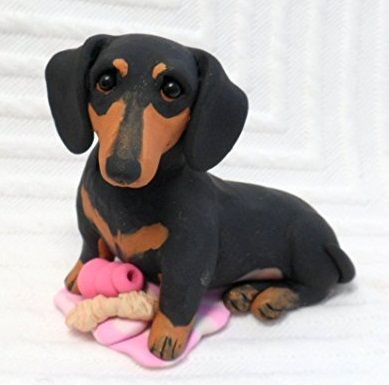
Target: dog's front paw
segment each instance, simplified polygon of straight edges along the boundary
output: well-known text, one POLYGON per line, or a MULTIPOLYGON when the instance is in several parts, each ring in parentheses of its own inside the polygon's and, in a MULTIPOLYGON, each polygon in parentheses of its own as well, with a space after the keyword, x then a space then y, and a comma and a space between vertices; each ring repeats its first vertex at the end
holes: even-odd
POLYGON ((71 293, 76 294, 80 294, 80 292, 77 285, 77 279, 80 272, 83 266, 83 264, 79 259, 65 279, 65 285, 66 287, 71 293))
POLYGON ((193 322, 185 326, 174 326, 168 318, 160 311, 159 311, 154 319, 149 336, 148 345, 151 352, 157 357, 164 360, 173 360, 181 355, 185 348, 193 326, 193 322))

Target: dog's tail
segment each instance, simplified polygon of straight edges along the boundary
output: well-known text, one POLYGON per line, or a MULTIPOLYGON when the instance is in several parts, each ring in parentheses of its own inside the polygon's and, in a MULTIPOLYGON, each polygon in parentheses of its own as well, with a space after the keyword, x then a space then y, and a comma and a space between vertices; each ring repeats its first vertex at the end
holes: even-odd
POLYGON ((340 275, 339 279, 339 283, 345 283, 349 282, 354 278, 356 273, 355 268, 352 262, 346 253, 335 243, 325 245, 325 249, 327 253, 331 258, 338 270, 340 275))

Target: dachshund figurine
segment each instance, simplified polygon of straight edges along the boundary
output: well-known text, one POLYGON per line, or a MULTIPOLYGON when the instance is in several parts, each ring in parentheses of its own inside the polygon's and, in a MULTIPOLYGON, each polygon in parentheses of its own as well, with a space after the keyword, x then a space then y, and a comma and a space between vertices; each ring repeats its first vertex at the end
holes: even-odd
POLYGON ((114 256, 138 266, 150 281, 161 283, 160 308, 152 324, 148 342, 150 351, 159 358, 172 361, 182 353, 192 329, 195 315, 205 291, 211 288, 225 288, 224 303, 233 312, 251 312, 260 319, 275 319, 288 310, 316 303, 326 297, 335 284, 350 281, 355 275, 354 265, 340 247, 332 229, 320 215, 304 201, 288 193, 265 187, 222 180, 206 172, 222 160, 231 149, 242 131, 248 110, 248 101, 243 91, 230 81, 217 59, 205 51, 186 47, 169 40, 150 35, 131 34, 120 36, 97 35, 90 38, 79 48, 59 52, 47 63, 46 74, 49 103, 58 133, 68 149, 75 154, 83 153, 91 146, 96 132, 98 141, 88 158, 79 186, 77 200, 78 225, 83 239, 81 255, 65 282, 68 289, 77 293, 77 276, 83 264, 96 257, 112 260, 114 256))

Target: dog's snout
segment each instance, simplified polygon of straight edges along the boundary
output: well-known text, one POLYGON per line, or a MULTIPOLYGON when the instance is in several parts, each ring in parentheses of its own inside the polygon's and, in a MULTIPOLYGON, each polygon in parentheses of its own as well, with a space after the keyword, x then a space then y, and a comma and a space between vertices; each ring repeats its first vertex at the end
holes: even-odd
POLYGON ((141 168, 140 164, 137 160, 133 159, 121 159, 114 154, 107 159, 107 163, 106 168, 108 175, 119 184, 127 185, 135 181, 140 177, 141 173, 141 168))

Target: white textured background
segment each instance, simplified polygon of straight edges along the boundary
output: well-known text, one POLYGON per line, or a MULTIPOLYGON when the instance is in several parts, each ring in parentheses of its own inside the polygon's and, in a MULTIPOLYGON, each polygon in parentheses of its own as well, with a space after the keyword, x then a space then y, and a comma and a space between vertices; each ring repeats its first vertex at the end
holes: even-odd
POLYGON ((227 384, 389 384, 389 26, 389 0, 184 0, 0 0, 0 282, 0 384, 202 384, 220 383, 227 384), (164 371, 148 371, 138 367, 128 358, 68 332, 59 313, 52 307, 52 296, 62 284, 62 279, 78 256, 80 245, 74 207, 75 191, 85 159, 69 154, 60 142, 49 115, 43 77, 44 66, 52 54, 59 50, 80 45, 90 35, 101 32, 115 34, 138 32, 158 34, 209 50, 218 56, 231 76, 250 96, 251 108, 248 123, 235 149, 215 171, 218 175, 270 185, 296 193, 315 205, 336 229, 343 246, 356 262, 359 275, 354 284, 340 290, 337 296, 318 306, 297 311, 273 326, 265 326, 250 318, 234 318, 226 331, 203 342, 184 364, 164 371))

